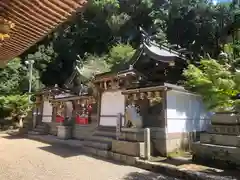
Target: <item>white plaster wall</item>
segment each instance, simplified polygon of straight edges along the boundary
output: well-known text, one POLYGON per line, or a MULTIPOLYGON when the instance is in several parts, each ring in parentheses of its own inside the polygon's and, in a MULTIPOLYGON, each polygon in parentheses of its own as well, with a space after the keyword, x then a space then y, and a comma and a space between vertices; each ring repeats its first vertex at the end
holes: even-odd
MULTIPOLYGON (((121 94, 121 90, 117 91, 107 91, 102 94, 101 105, 101 110, 100 125, 103 126, 116 126, 117 124, 117 114, 120 113, 124 114, 125 110, 125 99, 124 95, 121 94), (105 116, 114 116, 112 117, 103 117, 105 116)), ((122 122, 124 123, 124 119, 122 122)))
POLYGON ((46 123, 52 122, 52 114, 53 108, 49 101, 44 101, 43 108, 43 113, 42 122, 48 122, 46 123))
POLYGON ((203 131, 207 129, 210 123, 209 114, 206 110, 200 96, 193 94, 179 91, 171 90, 167 92, 167 129, 168 133, 184 132, 188 132, 203 131))
POLYGON ((72 118, 73 105, 72 102, 66 102, 66 113, 67 117, 72 118))

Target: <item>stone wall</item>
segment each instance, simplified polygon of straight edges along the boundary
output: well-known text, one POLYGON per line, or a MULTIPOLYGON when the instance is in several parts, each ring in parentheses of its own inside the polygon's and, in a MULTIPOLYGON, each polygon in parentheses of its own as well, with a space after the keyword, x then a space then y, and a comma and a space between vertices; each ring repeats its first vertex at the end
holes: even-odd
POLYGON ((201 132, 181 132, 177 133, 167 133, 166 136, 166 141, 167 153, 169 153, 180 150, 184 150, 188 151, 192 149, 192 143, 200 140, 200 134, 201 132))
POLYGON ((52 122, 50 123, 45 123, 48 124, 49 128, 49 134, 56 136, 57 134, 57 126, 61 125, 59 124, 61 123, 52 122))
MULTIPOLYGON (((142 145, 143 147, 144 137, 144 129, 130 128, 122 128, 119 140, 122 141, 126 142, 125 144, 123 142, 116 142, 117 145, 120 144, 124 144, 124 145, 121 146, 126 146, 126 147, 124 150, 120 150, 124 152, 126 155, 125 149, 127 149, 128 152, 131 151, 127 148, 128 144, 131 150, 135 148, 135 152, 131 152, 131 153, 140 155, 144 153, 144 150, 141 150, 142 145)), ((154 156, 160 156, 158 155, 165 156, 167 153, 166 142, 166 138, 165 129, 163 128, 150 128, 151 140, 151 155, 154 156)), ((120 152, 119 148, 117 147, 119 149, 117 150, 114 151, 120 153, 120 152)), ((127 154, 130 155, 130 153, 127 154)))
POLYGON ((92 135, 97 127, 97 123, 91 123, 93 124, 83 125, 79 125, 75 124, 73 128, 73 138, 81 140, 85 138, 87 136, 88 136, 92 135))
POLYGON ((239 114, 223 112, 221 113, 215 113, 212 117, 211 122, 211 126, 207 132, 201 134, 200 141, 193 144, 193 151, 194 159, 201 159, 215 161, 217 160, 220 164, 234 165, 235 167, 240 165, 240 141, 239 137, 240 131, 240 118, 239 114))
POLYGON ((166 133, 164 128, 149 128, 151 129, 150 134, 151 132, 152 149, 153 147, 152 154, 154 156, 166 156, 167 152, 166 141, 166 133))
POLYGON ((112 151, 118 153, 126 155, 128 155, 136 157, 144 157, 144 142, 132 142, 116 140, 113 140, 112 143, 112 151))

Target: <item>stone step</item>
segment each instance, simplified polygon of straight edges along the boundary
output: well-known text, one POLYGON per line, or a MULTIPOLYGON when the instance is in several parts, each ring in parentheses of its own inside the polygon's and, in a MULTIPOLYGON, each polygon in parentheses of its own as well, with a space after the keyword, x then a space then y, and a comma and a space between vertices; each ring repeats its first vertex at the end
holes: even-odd
POLYGON ((45 129, 47 127, 43 125, 37 125, 36 128, 41 129, 45 129))
POLYGON ((109 142, 98 142, 85 140, 81 143, 85 146, 88 147, 90 147, 103 150, 110 150, 111 148, 111 143, 109 142))
POLYGON ((35 131, 28 131, 28 134, 31 135, 45 135, 47 133, 35 131))
POLYGON ((240 135, 240 126, 238 125, 211 125, 207 132, 209 133, 216 134, 231 135, 240 135))
POLYGON ((144 143, 142 142, 133 142, 118 140, 113 140, 112 143, 112 151, 118 153, 122 154, 127 155, 138 157, 144 157, 144 143))
POLYGON ((200 142, 206 144, 222 145, 227 146, 233 146, 240 147, 240 136, 228 135, 217 134, 201 133, 200 136, 200 142))
POLYGON ((229 146, 216 145, 210 144, 206 144, 198 142, 192 144, 192 151, 194 156, 200 158, 198 157, 205 159, 213 159, 225 161, 239 165, 240 165, 240 149, 239 147, 229 146))
POLYGON ((84 140, 88 141, 101 142, 112 142, 113 138, 101 136, 97 136, 93 135, 94 136, 89 136, 84 138, 84 140))
POLYGON ((239 115, 232 113, 218 113, 214 114, 211 118, 211 123, 214 124, 222 124, 233 125, 240 124, 240 119, 239 115))
POLYGON ((94 132, 94 136, 101 136, 113 138, 116 138, 116 130, 115 132, 113 131, 114 132, 110 131, 106 131, 96 130, 98 131, 94 132))
POLYGON ((86 147, 83 147, 86 152, 99 157, 107 158, 117 161, 125 163, 129 165, 136 165, 137 160, 139 160, 139 158, 137 157, 130 156, 117 153, 111 152, 111 151, 96 149, 97 148, 88 147, 84 146, 86 147))
POLYGON ((44 129, 35 128, 31 131, 39 132, 43 132, 43 133, 47 131, 44 129))

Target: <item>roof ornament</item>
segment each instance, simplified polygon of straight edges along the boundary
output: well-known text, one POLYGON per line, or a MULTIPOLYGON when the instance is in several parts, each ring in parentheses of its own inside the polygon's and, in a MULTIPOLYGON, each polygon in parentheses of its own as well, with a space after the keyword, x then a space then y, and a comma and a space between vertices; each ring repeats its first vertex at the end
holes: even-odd
POLYGON ((10 38, 10 34, 9 36, 11 29, 13 29, 15 26, 15 24, 1 16, 0 17, 0 42, 5 40, 6 38, 10 38))
MULTIPOLYGON (((167 41, 157 42, 154 39, 154 35, 151 35, 145 31, 142 27, 139 27, 140 32, 142 36, 143 42, 142 41, 142 46, 147 46, 152 48, 155 49, 159 48, 160 49, 163 51, 167 51, 173 55, 174 56, 176 56, 184 60, 186 60, 188 59, 187 56, 192 56, 192 52, 187 50, 186 48, 182 48, 180 45, 176 44, 167 44, 167 41)), ((170 63, 170 66, 174 66, 175 65, 174 63, 170 63)), ((195 44, 195 41, 193 41, 192 44, 195 44)))
POLYGON ((133 64, 129 65, 129 70, 133 70, 133 65, 131 65, 133 64))

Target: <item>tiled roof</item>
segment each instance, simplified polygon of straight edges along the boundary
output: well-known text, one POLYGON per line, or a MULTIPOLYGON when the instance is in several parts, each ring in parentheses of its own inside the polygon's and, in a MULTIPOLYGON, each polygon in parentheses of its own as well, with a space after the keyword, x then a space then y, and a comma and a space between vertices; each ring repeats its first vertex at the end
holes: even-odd
POLYGON ((57 26, 65 21, 77 11, 82 11, 86 5, 87 0, 0 0, 0 15, 6 19, 14 23, 15 25, 10 34, 10 39, 5 39, 2 43, 0 40, 0 61, 8 61, 14 57, 19 55, 40 40, 46 35, 56 28, 57 26))

